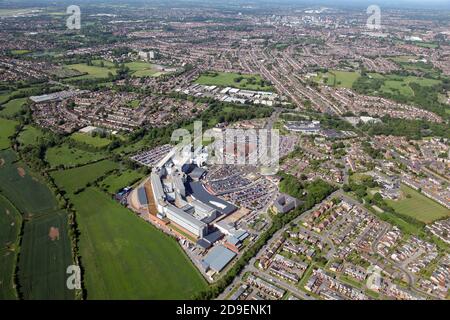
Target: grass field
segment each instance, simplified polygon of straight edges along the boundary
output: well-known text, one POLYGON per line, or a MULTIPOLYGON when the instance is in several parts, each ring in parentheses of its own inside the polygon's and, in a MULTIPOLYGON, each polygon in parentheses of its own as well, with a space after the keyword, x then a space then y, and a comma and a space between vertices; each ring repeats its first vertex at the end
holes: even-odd
POLYGON ((274 89, 265 83, 261 86, 262 80, 261 76, 252 74, 243 74, 220 72, 210 72, 201 75, 196 81, 196 83, 204 85, 212 85, 224 87, 231 87, 241 89, 253 90, 262 91, 271 91, 274 89), (238 82, 236 80, 240 78, 243 78, 238 82))
POLYGON ((16 299, 16 290, 14 289, 13 278, 15 262, 18 249, 17 244, 18 236, 20 231, 21 219, 21 215, 17 210, 7 199, 0 195, 0 300, 12 299, 16 299))
POLYGON ((352 88, 353 84, 361 75, 357 72, 352 72, 332 70, 326 73, 319 74, 316 80, 325 84, 329 86, 338 87, 352 88))
POLYGON ((29 125, 24 127, 24 128, 21 132, 18 137, 18 140, 22 146, 34 145, 38 142, 39 138, 43 138, 44 134, 41 130, 35 127, 29 125))
POLYGON ((93 79, 104 79, 108 78, 108 74, 111 73, 114 75, 116 74, 116 69, 114 68, 102 67, 94 65, 93 66, 89 66, 86 64, 74 64, 70 65, 64 66, 69 69, 75 70, 81 73, 86 73, 86 75, 77 76, 77 77, 70 78, 70 80, 93 79))
POLYGON ((397 93, 401 95, 409 98, 414 96, 414 92, 410 85, 412 83, 416 83, 424 87, 429 87, 440 83, 441 81, 433 79, 410 76, 388 75, 387 76, 376 73, 368 73, 369 76, 374 79, 380 79, 384 80, 384 84, 381 86, 380 90, 386 93, 390 93, 392 94, 397 93))
POLYGON ((144 177, 144 175, 136 171, 131 170, 127 170, 122 172, 110 175, 103 180, 100 185, 101 187, 106 189, 110 194, 114 194, 123 188, 129 186, 138 180, 144 177))
POLYGON ((115 163, 109 160, 104 160, 99 162, 76 168, 66 170, 62 171, 56 171, 51 174, 55 181, 57 185, 69 193, 76 191, 77 189, 85 187, 89 183, 91 183, 95 181, 106 173, 115 169, 118 169, 118 164, 115 163))
POLYGON ((10 142, 9 137, 13 135, 15 132, 15 128, 17 124, 18 126, 18 122, 11 120, 0 118, 0 150, 8 148, 10 146, 10 142))
POLYGON ((74 133, 71 135, 71 139, 75 141, 88 144, 97 148, 103 148, 107 146, 111 143, 111 140, 110 140, 106 138, 102 138, 98 136, 91 136, 90 134, 80 133, 74 133))
POLYGON ((387 203, 395 209, 399 213, 410 216, 416 219, 425 223, 431 223, 436 220, 445 217, 450 216, 450 210, 449 210, 432 200, 423 195, 411 188, 405 185, 402 185, 401 188, 403 195, 402 199, 398 200, 387 200, 387 203), (411 197, 409 198, 407 197, 408 193, 411 197))
POLYGON ((25 104, 27 100, 27 98, 20 98, 18 99, 14 99, 9 101, 5 104, 2 107, 0 111, 0 116, 12 116, 20 112, 25 104))
POLYGON ((58 205, 52 193, 28 167, 19 162, 15 162, 16 156, 11 150, 0 151, 0 158, 3 159, 3 164, 0 168, 0 189, 3 195, 9 199, 25 216, 25 228, 19 262, 19 278, 20 290, 26 299, 72 299, 75 295, 65 289, 66 269, 72 260, 71 255, 70 242, 67 235, 67 226, 65 214, 58 209, 58 205), (50 241, 49 234, 51 227, 58 229, 59 235, 59 240, 50 241))
POLYGON ((95 152, 95 153, 82 150, 72 147, 67 144, 63 144, 58 146, 51 148, 47 150, 45 159, 50 165, 53 168, 60 166, 70 167, 72 166, 85 164, 99 160, 105 158, 105 154, 102 152, 95 152))
POLYGON ((155 69, 153 65, 149 63, 140 61, 133 61, 135 62, 130 62, 125 64, 130 70, 132 72, 132 76, 135 77, 158 76, 162 74, 156 69, 155 69))
POLYGON ((205 288, 206 284, 199 273, 184 254, 176 242, 109 198, 106 194, 95 188, 90 188, 76 196, 71 197, 78 214, 77 217, 81 233, 80 242, 80 248, 85 270, 85 282, 88 299, 188 299, 195 293, 205 288))

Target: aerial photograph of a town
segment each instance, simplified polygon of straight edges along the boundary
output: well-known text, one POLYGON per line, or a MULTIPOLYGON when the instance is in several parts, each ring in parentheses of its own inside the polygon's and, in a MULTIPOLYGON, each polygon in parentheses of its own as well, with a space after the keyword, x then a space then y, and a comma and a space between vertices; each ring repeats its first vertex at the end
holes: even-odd
POLYGON ((224 311, 184 305, 170 313, 205 316, 230 311, 226 304, 233 304, 232 314, 268 314, 272 303, 294 304, 296 300, 450 300, 450 0, 279 0, 0 0, 0 300, 119 300, 222 301, 224 311))

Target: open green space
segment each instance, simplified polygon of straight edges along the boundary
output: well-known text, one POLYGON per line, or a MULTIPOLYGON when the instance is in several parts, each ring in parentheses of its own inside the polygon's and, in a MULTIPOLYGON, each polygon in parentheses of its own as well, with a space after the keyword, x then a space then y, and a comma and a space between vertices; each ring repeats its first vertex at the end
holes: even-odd
POLYGON ((18 140, 22 146, 25 146, 34 145, 38 142, 40 138, 44 137, 44 135, 43 131, 38 128, 35 127, 30 125, 28 125, 23 128, 18 137, 18 140))
POLYGON ((112 200, 109 196, 94 188, 88 188, 83 192, 71 198, 77 212, 77 218, 81 234, 80 239, 80 249, 85 271, 85 283, 88 299, 189 299, 194 294, 206 288, 206 283, 175 241, 112 200))
POLYGON ((25 223, 24 235, 23 236, 19 264, 19 282, 25 299, 64 299, 66 300, 74 298, 74 292, 69 290, 66 285, 67 277, 66 270, 68 266, 73 264, 71 252, 71 244, 68 234, 68 228, 67 213, 60 211, 35 218, 25 223))
POLYGON ((81 150, 66 143, 48 149, 46 153, 45 159, 49 164, 53 168, 61 166, 68 167, 72 167, 77 165, 81 165, 100 160, 107 156, 102 152, 92 152, 81 150))
POLYGON ((262 79, 260 75, 252 74, 243 74, 223 72, 216 72, 213 71, 202 74, 196 81, 196 83, 204 85, 213 85, 223 87, 231 87, 241 89, 253 90, 260 91, 272 91, 273 89, 271 85, 266 81, 262 79))
POLYGON ((0 118, 0 150, 8 148, 10 146, 10 142, 9 137, 11 137, 15 132, 15 128, 18 124, 18 122, 16 121, 0 118))
POLYGON ((130 186, 136 182, 144 177, 144 174, 137 171, 131 170, 127 170, 125 171, 116 173, 109 175, 101 182, 100 186, 105 189, 106 189, 108 193, 113 194, 117 193, 121 189, 125 187, 130 186))
POLYGON ((0 116, 13 116, 21 111, 23 106, 24 106, 27 101, 27 98, 21 98, 17 99, 14 99, 9 101, 2 106, 0 110, 0 116))
POLYGON ((316 81, 325 84, 329 86, 338 87, 352 88, 354 82, 360 77, 360 73, 356 72, 346 71, 331 70, 325 73, 321 73, 316 77, 316 81))
POLYGON ((66 269, 72 262, 70 243, 68 236, 66 214, 60 210, 56 199, 48 187, 24 164, 17 160, 15 153, 10 150, 0 151, 0 159, 2 159, 2 166, 0 166, 0 191, 12 204, 24 214, 25 224, 23 239, 20 250, 19 267, 19 290, 23 295, 25 299, 72 299, 75 295, 66 289, 66 269))
POLYGON ((78 190, 78 189, 86 187, 87 184, 92 183, 103 176, 107 173, 113 170, 118 169, 119 165, 109 160, 104 160, 95 163, 71 169, 52 172, 51 174, 54 179, 56 184, 65 191, 70 193, 78 190))
POLYGON ((78 71, 79 72, 85 74, 75 77, 69 79, 72 80, 77 80, 104 79, 108 78, 109 74, 110 73, 114 75, 116 74, 116 69, 114 68, 100 67, 101 66, 92 65, 90 66, 86 64, 71 64, 73 65, 69 65, 65 66, 66 68, 78 71))
POLYGON ((111 139, 103 138, 97 135, 98 136, 93 136, 89 134, 85 133, 81 133, 77 132, 72 134, 71 137, 75 141, 87 144, 97 148, 103 148, 107 146, 111 143, 111 139))
POLYGON ((16 256, 18 251, 17 242, 21 224, 21 215, 13 205, 4 197, 0 194, 0 300, 11 299, 16 299, 16 291, 14 287, 13 279, 16 256))
POLYGON ((155 65, 145 62, 140 61, 136 61, 132 62, 129 62, 124 64, 130 69, 133 77, 137 77, 156 76, 154 77, 161 75, 162 73, 153 66, 155 65))
POLYGON ((417 191, 403 184, 401 187, 402 194, 402 198, 399 200, 387 200, 386 202, 397 212, 414 218, 425 223, 431 223, 436 220, 450 216, 450 211, 436 202, 427 197, 423 195, 417 191))

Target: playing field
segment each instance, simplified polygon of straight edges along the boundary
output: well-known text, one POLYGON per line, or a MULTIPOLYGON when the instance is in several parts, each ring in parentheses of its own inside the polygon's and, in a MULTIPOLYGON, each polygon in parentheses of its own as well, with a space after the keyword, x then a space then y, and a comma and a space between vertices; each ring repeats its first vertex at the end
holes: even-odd
POLYGON ((17 246, 17 242, 20 229, 21 219, 21 215, 11 203, 4 197, 0 195, 0 300, 11 299, 16 299, 16 292, 13 285, 13 281, 14 267, 18 250, 17 246))
POLYGON ((95 181, 104 175, 108 172, 119 168, 119 165, 109 160, 104 160, 99 162, 76 168, 66 170, 62 171, 56 171, 51 174, 54 179, 56 184, 61 188, 70 193, 75 191, 80 188, 86 187, 87 184, 95 181))
POLYGON ((130 70, 132 72, 132 76, 135 77, 141 77, 152 76, 156 77, 162 74, 162 73, 157 70, 152 64, 146 62, 138 61, 133 61, 135 62, 130 62, 125 64, 130 70))
POLYGON ((108 78, 109 73, 113 74, 114 75, 116 74, 116 70, 115 68, 111 68, 96 66, 95 65, 89 66, 86 64, 74 64, 70 65, 64 66, 69 69, 75 70, 82 73, 86 73, 86 75, 77 76, 77 77, 70 78, 70 80, 93 79, 97 79, 108 78))
POLYGON ((15 132, 15 128, 17 124, 18 126, 18 122, 11 120, 0 118, 0 150, 8 148, 10 146, 10 142, 9 137, 13 135, 15 132))
POLYGON ((138 180, 144 177, 144 175, 136 171, 132 170, 125 170, 127 171, 120 172, 115 174, 109 175, 100 184, 102 188, 106 189, 109 194, 114 194, 123 188, 129 186, 138 180))
POLYGON ((105 158, 105 154, 102 152, 90 152, 78 149, 67 144, 64 144, 51 148, 47 150, 45 159, 50 165, 53 168, 60 166, 70 167, 76 165, 80 165, 85 164, 99 160, 105 158))
POLYGON ((261 76, 252 74, 242 74, 222 72, 210 72, 201 75, 196 81, 196 83, 204 85, 213 85, 223 87, 231 87, 241 89, 253 90, 260 91, 271 91, 274 89, 272 87, 267 85, 267 83, 262 80, 261 76))
POLYGON ((98 136, 91 136, 90 134, 80 133, 74 133, 71 135, 71 139, 75 140, 75 141, 87 144, 93 146, 97 148, 103 148, 107 146, 111 143, 111 140, 110 140, 106 138, 102 138, 98 136))
POLYGON ((0 112, 0 116, 6 116, 6 117, 15 115, 21 111, 23 106, 26 102, 28 98, 20 98, 18 99, 14 99, 9 101, 2 106, 0 112))
POLYGON ((77 212, 77 219, 81 233, 80 247, 83 264, 85 268, 85 283, 88 299, 189 299, 195 293, 205 288, 206 283, 175 241, 138 217, 133 213, 115 202, 107 195, 95 188, 91 188, 71 198, 77 212))
POLYGON ((9 199, 15 207, 19 209, 24 215, 25 221, 25 226, 22 244, 20 249, 19 270, 19 278, 20 290, 26 299, 72 299, 74 296, 73 292, 69 292, 65 289, 66 269, 71 262, 71 253, 70 242, 67 235, 67 224, 65 213, 60 211, 52 193, 28 167, 19 162, 13 163, 17 158, 11 150, 1 151, 2 166, 0 168, 0 189, 3 195, 9 199))
POLYGON ((431 223, 435 220, 450 216, 450 211, 436 202, 430 199, 406 185, 402 185, 401 188, 402 194, 402 198, 399 200, 387 200, 387 203, 395 209, 399 213, 410 216, 416 219, 425 223, 431 223), (408 193, 411 197, 407 197, 408 193))
POLYGON ((352 88, 353 84, 361 75, 357 72, 350 72, 344 71, 332 70, 328 72, 317 75, 316 81, 321 82, 329 86, 338 87, 352 88))

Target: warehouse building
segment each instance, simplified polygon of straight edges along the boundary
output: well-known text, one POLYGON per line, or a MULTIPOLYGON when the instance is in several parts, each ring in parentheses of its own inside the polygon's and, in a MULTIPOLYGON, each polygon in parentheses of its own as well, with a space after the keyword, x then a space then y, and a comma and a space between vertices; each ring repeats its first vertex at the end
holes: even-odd
POLYGON ((180 209, 171 204, 169 204, 164 208, 164 212, 167 218, 184 229, 201 238, 207 234, 208 228, 207 224, 195 218, 191 215, 180 209))

